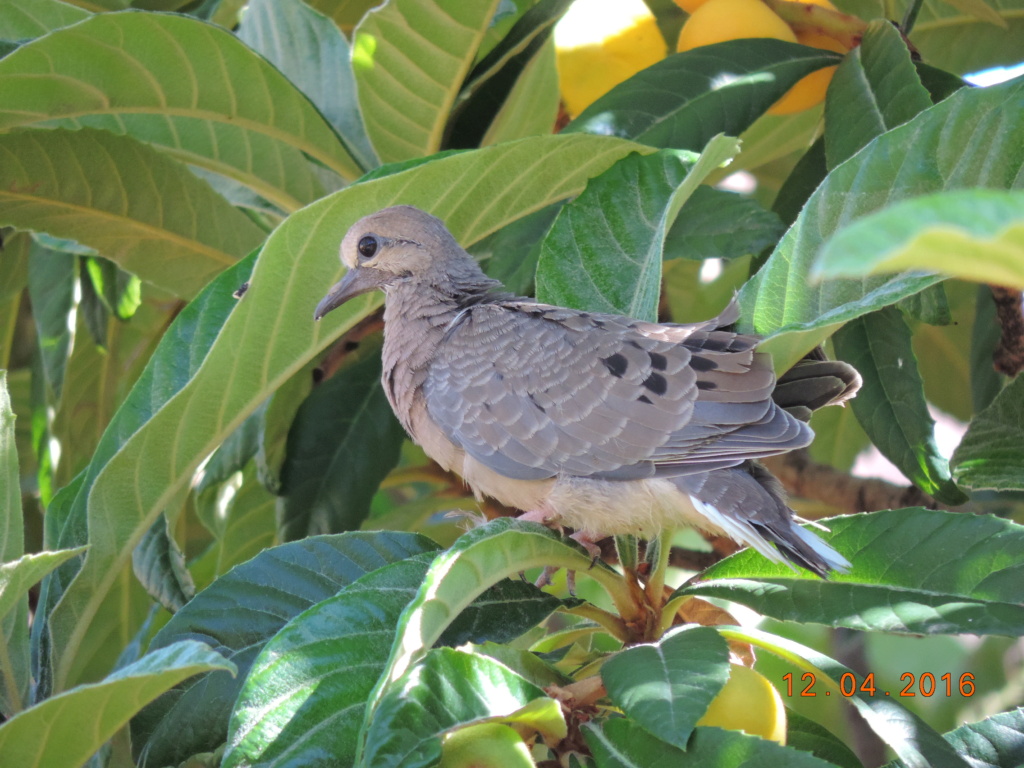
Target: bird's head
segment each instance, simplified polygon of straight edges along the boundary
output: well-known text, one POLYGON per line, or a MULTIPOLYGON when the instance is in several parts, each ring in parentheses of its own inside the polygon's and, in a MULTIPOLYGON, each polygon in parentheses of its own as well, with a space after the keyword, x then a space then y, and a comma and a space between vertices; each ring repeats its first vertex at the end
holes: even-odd
POLYGON ((349 270, 343 279, 332 287, 316 308, 314 318, 318 320, 350 299, 373 290, 387 291, 398 284, 411 282, 442 287, 454 285, 467 276, 482 277, 476 262, 458 245, 441 220, 412 206, 397 206, 384 209, 359 220, 349 229, 341 244, 340 259, 349 270))

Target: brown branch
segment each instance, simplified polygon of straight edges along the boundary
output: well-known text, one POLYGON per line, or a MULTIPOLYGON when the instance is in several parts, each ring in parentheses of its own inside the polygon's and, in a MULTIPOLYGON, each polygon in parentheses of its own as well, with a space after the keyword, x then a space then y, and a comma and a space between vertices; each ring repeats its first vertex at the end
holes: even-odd
POLYGON ((990 287, 995 304, 997 318, 1001 328, 1001 335, 999 343, 993 355, 993 362, 996 370, 1010 377, 1014 377, 1024 369, 1024 309, 1021 291, 1003 286, 991 285, 990 287))
POLYGON ((804 449, 761 461, 775 474, 789 493, 803 498, 812 499, 849 512, 874 511, 914 506, 921 506, 934 509, 947 508, 913 485, 903 486, 872 478, 857 478, 827 465, 814 462, 804 449))

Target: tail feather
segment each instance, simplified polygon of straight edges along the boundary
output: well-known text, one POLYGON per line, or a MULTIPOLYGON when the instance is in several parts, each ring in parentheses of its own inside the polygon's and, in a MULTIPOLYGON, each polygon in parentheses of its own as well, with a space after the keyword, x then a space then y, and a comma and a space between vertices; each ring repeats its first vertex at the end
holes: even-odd
POLYGON ((815 410, 830 405, 841 405, 856 395, 863 381, 856 369, 842 361, 825 359, 819 347, 811 353, 800 361, 778 379, 772 398, 777 405, 803 421, 807 421, 815 410))

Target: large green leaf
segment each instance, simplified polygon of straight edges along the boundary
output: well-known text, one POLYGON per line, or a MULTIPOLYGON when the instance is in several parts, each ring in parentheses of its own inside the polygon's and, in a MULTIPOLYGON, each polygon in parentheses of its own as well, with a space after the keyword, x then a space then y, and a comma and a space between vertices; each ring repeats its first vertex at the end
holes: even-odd
POLYGON ((547 303, 656 321, 661 284, 661 268, 666 235, 687 200, 711 171, 731 158, 739 148, 735 139, 720 137, 709 143, 695 163, 692 153, 664 150, 652 155, 629 155, 588 185, 586 190, 574 201, 563 207, 542 244, 536 279, 538 299, 547 303))
POLYGON ((711 258, 730 259, 761 252, 765 248, 776 244, 786 228, 776 213, 766 210, 752 198, 712 187, 701 185, 686 202, 683 212, 675 221, 665 238, 664 255, 666 259, 677 258, 700 260, 711 258))
POLYGON ((317 198, 322 190, 303 156, 303 152, 350 180, 362 173, 331 128, 308 99, 279 72, 226 30, 190 17, 164 14, 128 12, 96 15, 26 44, 0 61, 0 89, 6 95, 0 109, 0 131, 28 125, 91 126, 127 134, 165 148, 186 161, 239 180, 288 211, 317 198))
POLYGON ((47 382, 53 393, 53 402, 59 403, 66 368, 73 338, 75 302, 74 295, 78 274, 78 257, 74 254, 55 251, 36 243, 32 247, 31 258, 28 269, 28 285, 43 371, 47 382))
POLYGON ((684 750, 695 726, 729 678, 729 649, 722 637, 712 628, 699 627, 674 632, 649 645, 637 645, 622 651, 605 662, 601 669, 601 678, 611 698, 627 716, 638 723, 651 734, 684 750))
POLYGON ((763 334, 788 335, 769 343, 768 349, 776 354, 776 364, 783 369, 827 336, 839 324, 899 300, 936 283, 940 278, 912 273, 889 278, 829 281, 813 286, 806 281, 813 261, 826 239, 852 221, 898 201, 936 191, 974 187, 1013 188, 1021 183, 1024 149, 1012 127, 1024 118, 1024 82, 1019 81, 984 89, 963 89, 906 123, 876 138, 848 161, 835 168, 814 194, 764 267, 744 287, 740 294, 744 327, 763 334))
POLYGON ((382 162, 388 163, 431 154, 439 150, 449 113, 497 7, 498 0, 394 0, 366 14, 354 32, 352 61, 366 130, 382 162))
POLYGON ((711 138, 719 133, 735 136, 747 128, 794 84, 809 72, 839 63, 839 55, 765 37, 725 42, 670 56, 620 84, 587 108, 563 132, 585 132, 629 138, 655 146, 700 151, 711 138))
POLYGON ((827 91, 825 115, 826 125, 824 136, 828 168, 832 169, 848 159, 877 136, 908 121, 933 104, 928 93, 921 83, 910 57, 910 53, 900 34, 891 23, 880 19, 869 24, 862 41, 841 63, 827 91))
POLYGON ((740 732, 712 727, 697 727, 684 751, 655 738, 633 721, 626 719, 611 719, 600 725, 589 723, 583 727, 583 734, 594 755, 597 768, 670 768, 683 765, 692 765, 710 768, 774 768, 779 765, 788 768, 835 768, 832 764, 807 753, 784 747, 770 741, 740 732))
POLYGON ((965 724, 945 734, 944 738, 954 746, 958 753, 968 757, 971 761, 973 768, 1018 768, 1024 761, 1024 709, 1018 707, 1013 710, 997 714, 978 722, 965 724))
POLYGON ((1024 191, 999 191, 975 189, 941 192, 907 200, 865 217, 840 230, 825 243, 813 267, 813 275, 820 279, 850 278, 908 270, 937 272, 967 280, 1024 289, 1024 191))
POLYGON ((951 461, 957 481, 972 489, 1024 490, 1024 377, 1018 376, 996 396, 995 400, 972 421, 961 443, 957 448, 951 461))
POLYGON ((15 41, 36 38, 61 27, 70 25, 89 16, 88 12, 59 0, 0 0, 0 39, 15 41))
POLYGON ((337 593, 341 588, 377 568, 421 552, 434 550, 437 546, 420 535, 401 533, 360 533, 309 538, 267 550, 221 577, 179 611, 153 639, 151 648, 161 648, 186 639, 200 639, 221 650, 239 670, 238 677, 215 672, 175 688, 143 710, 132 720, 133 748, 145 757, 143 765, 160 766, 178 763, 199 752, 212 751, 224 742, 231 709, 251 664, 266 642, 294 616, 337 593))
POLYGON ((48 699, 24 711, 0 726, 0 763, 12 766, 46 766, 50 768, 78 768, 142 707, 179 681, 210 670, 219 669, 234 673, 236 667, 205 644, 193 641, 183 641, 172 646, 155 651, 97 683, 83 685, 48 699))
POLYGON ((783 566, 761 561, 748 551, 718 563, 702 575, 708 580, 679 589, 679 594, 713 596, 744 604, 763 614, 783 620, 818 623, 861 630, 928 634, 961 633, 1024 635, 1024 607, 1020 602, 1020 579, 1024 569, 1024 527, 996 518, 913 508, 833 518, 825 522, 832 532, 820 534, 855 564, 850 575, 834 575, 825 581, 789 571, 783 566))
POLYGON ((218 272, 234 262, 263 239, 262 232, 183 165, 131 138, 91 129, 22 132, 0 136, 0 223, 45 232, 91 246, 129 271, 180 296, 191 297, 218 272))
POLYGON ((351 70, 349 42, 331 19, 299 0, 252 0, 247 5, 238 33, 240 39, 272 63, 313 102, 338 133, 349 152, 364 171, 376 166, 378 162, 364 129, 357 102, 355 81, 351 70))
MULTIPOLYGON (((353 761, 365 703, 387 661, 401 612, 415 596, 435 553, 429 552, 380 568, 296 617, 270 640, 254 662, 233 714, 226 766, 297 764, 328 767, 353 761)), ((439 642, 453 645, 490 638, 504 643, 539 623, 561 601, 522 582, 507 580, 484 593, 452 625, 439 642)))
POLYGON ((899 310, 894 307, 885 308, 853 320, 832 337, 837 357, 856 367, 863 379, 863 386, 852 403, 853 411, 876 447, 922 490, 947 504, 963 504, 968 498, 952 483, 947 460, 939 453, 934 434, 934 421, 929 413, 911 341, 911 331, 899 310))
POLYGON ((285 462, 281 471, 279 529, 284 540, 294 540, 310 535, 358 529, 369 513, 372 499, 383 479, 398 462, 399 450, 405 434, 393 413, 380 384, 381 346, 378 339, 365 341, 347 363, 329 379, 315 388, 299 409, 289 431, 285 462))
POLYGON ((436 764, 441 752, 441 735, 460 725, 489 718, 505 717, 546 695, 543 690, 498 662, 485 656, 448 649, 436 649, 429 653, 384 695, 367 731, 363 765, 385 768, 427 768, 436 764))
POLYGON ((399 201, 414 204, 444 218, 457 238, 467 246, 516 219, 579 192, 586 181, 638 146, 615 139, 585 136, 549 136, 444 157, 411 170, 350 187, 295 214, 278 229, 263 248, 244 297, 236 303, 230 294, 247 276, 248 261, 219 278, 174 323, 165 355, 158 349, 151 362, 152 375, 144 374, 106 433, 89 470, 88 482, 75 502, 73 542, 82 543, 87 523, 92 545, 79 576, 50 619, 59 685, 64 686, 80 639, 93 631, 93 616, 106 595, 109 580, 168 502, 188 483, 198 464, 277 388, 336 337, 380 303, 376 296, 354 300, 315 325, 311 314, 319 298, 340 275, 336 248, 346 229, 359 217, 399 201), (175 337, 191 334, 201 332, 187 343, 175 337), (167 385, 156 379, 156 370, 171 380, 167 385))

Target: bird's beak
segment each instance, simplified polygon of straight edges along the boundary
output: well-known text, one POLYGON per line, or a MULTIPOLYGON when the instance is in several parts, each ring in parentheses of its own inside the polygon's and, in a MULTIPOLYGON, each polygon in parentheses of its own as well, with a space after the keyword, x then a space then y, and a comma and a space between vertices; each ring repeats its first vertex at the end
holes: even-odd
POLYGON ((343 279, 334 285, 319 303, 315 309, 314 320, 318 321, 329 312, 337 308, 352 298, 380 287, 375 270, 358 268, 349 269, 343 279))

